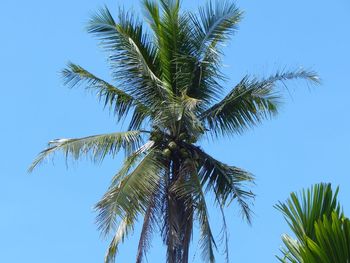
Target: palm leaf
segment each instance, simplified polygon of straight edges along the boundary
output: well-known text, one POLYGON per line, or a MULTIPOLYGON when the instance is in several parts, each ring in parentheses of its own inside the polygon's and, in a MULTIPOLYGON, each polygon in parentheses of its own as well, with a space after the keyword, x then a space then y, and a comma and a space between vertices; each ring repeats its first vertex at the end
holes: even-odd
POLYGON ((350 219, 343 217, 339 217, 338 213, 333 211, 330 218, 324 215, 323 219, 318 221, 315 225, 316 240, 315 242, 308 238, 310 252, 308 251, 315 258, 315 262, 320 262, 321 259, 327 259, 327 262, 350 262, 350 219))
POLYGON ((284 234, 283 236, 282 234, 282 239, 285 246, 285 248, 282 248, 281 251, 283 255, 283 258, 277 256, 277 258, 280 262, 285 263, 299 263, 303 262, 301 255, 301 247, 299 242, 288 235, 284 234))
POLYGON ((139 163, 151 150, 154 146, 154 141, 148 141, 131 154, 126 157, 121 168, 116 175, 114 175, 112 179, 110 184, 109 189, 111 189, 119 185, 120 181, 122 181, 129 173, 132 169, 136 167, 139 163))
POLYGON ((110 60, 113 71, 113 75, 121 84, 127 92, 148 106, 150 106, 157 102, 158 100, 167 96, 167 92, 159 78, 157 52, 149 36, 144 32, 142 23, 136 20, 130 13, 120 9, 117 23, 114 19, 106 6, 91 18, 88 28, 88 31, 100 38, 104 47, 111 53, 110 60))
POLYGON ((207 124, 209 130, 214 136, 223 135, 229 136, 236 133, 241 133, 247 128, 254 126, 263 120, 277 113, 278 107, 280 100, 280 96, 276 89, 276 85, 280 82, 284 84, 284 81, 295 79, 304 79, 313 83, 318 83, 319 81, 318 77, 315 73, 302 70, 290 71, 278 73, 266 79, 260 80, 246 76, 242 80, 226 97, 201 114, 200 118, 207 124))
POLYGON ((146 21, 149 25, 153 31, 154 35, 155 38, 160 36, 161 30, 160 32, 161 23, 161 19, 160 15, 159 4, 156 2, 152 0, 144 0, 142 1, 144 9, 144 13, 146 21))
POLYGON ((215 57, 219 52, 217 45, 226 41, 237 31, 237 25, 240 21, 242 17, 242 13, 233 2, 224 0, 225 1, 211 1, 207 2, 206 6, 199 8, 199 19, 193 15, 191 16, 196 34, 196 41, 198 44, 198 51, 200 58, 201 56, 200 62, 214 62, 210 57, 215 57))
POLYGON ((338 190, 338 187, 334 193, 330 184, 318 184, 307 190, 303 190, 300 194, 296 193, 291 193, 290 198, 284 203, 280 202, 275 207, 282 212, 288 224, 299 240, 302 241, 305 235, 315 240, 315 222, 322 219, 324 215, 330 218, 333 211, 335 211, 341 216, 342 214, 340 205, 337 200, 338 190))
POLYGON ((157 42, 159 53, 160 65, 162 72, 162 79, 166 84, 170 88, 174 91, 174 86, 177 86, 174 83, 174 78, 176 70, 174 63, 174 60, 176 53, 178 50, 177 46, 179 42, 179 31, 181 30, 179 27, 179 0, 159 0, 162 8, 162 20, 161 20, 158 32, 161 31, 161 34, 157 35, 157 42))
POLYGON ((349 232, 350 222, 348 218, 340 218, 337 212, 333 211, 330 218, 324 214, 323 219, 322 219, 315 222, 315 237, 313 239, 305 235, 302 242, 295 240, 287 235, 283 236, 283 241, 287 249, 282 251, 285 256, 284 259, 279 258, 281 262, 287 263, 320 263, 349 262, 350 258, 350 230, 349 232))
POLYGON ((224 248, 223 253, 225 256, 225 262, 228 263, 229 263, 229 237, 228 233, 227 224, 226 218, 224 210, 224 205, 217 192, 215 192, 215 199, 219 206, 220 211, 222 219, 222 225, 220 241, 224 244, 224 248))
POLYGON ((118 219, 123 219, 126 215, 140 214, 144 214, 151 203, 153 194, 159 183, 160 176, 162 165, 159 155, 161 155, 154 150, 150 150, 132 172, 125 176, 118 176, 120 179, 118 184, 114 180, 114 186, 109 189, 102 199, 96 206, 96 208, 99 212, 97 219, 101 232, 108 235, 115 227, 118 219))
POLYGON ((155 230, 157 223, 158 218, 157 215, 161 206, 161 204, 159 200, 159 196, 161 191, 158 191, 161 189, 157 188, 155 193, 153 193, 151 201, 147 208, 146 212, 144 216, 143 224, 139 241, 138 249, 137 252, 136 263, 141 263, 146 254, 150 248, 152 235, 155 230))
MULTIPOLYGON (((192 97, 198 98, 209 103, 214 100, 218 99, 218 95, 221 94, 223 89, 218 80, 224 80, 225 78, 221 72, 222 65, 221 60, 222 55, 221 48, 222 44, 228 40, 237 29, 237 25, 241 19, 242 13, 235 4, 229 1, 209 1, 205 6, 199 8, 199 16, 192 14, 190 15, 191 23, 190 29, 191 35, 187 42, 192 44, 192 47, 195 51, 191 53, 192 56, 185 57, 189 66, 187 70, 191 85, 188 88, 188 94, 192 97)), ((184 67, 182 67, 181 72, 184 72, 184 67)))
POLYGON ((202 251, 202 257, 205 262, 209 262, 211 263, 215 262, 214 248, 217 248, 212 232, 209 221, 208 211, 206 203, 204 194, 202 191, 200 182, 195 175, 193 179, 195 183, 194 195, 195 195, 194 201, 196 209, 196 212, 200 226, 201 231, 201 235, 200 244, 202 251))
POLYGON ((119 244, 124 242, 125 238, 129 235, 132 230, 133 232, 135 221, 135 217, 133 216, 125 216, 122 220, 108 248, 107 253, 106 253, 104 262, 107 263, 114 263, 117 255, 118 251, 119 244))
POLYGON ((198 147, 194 146, 189 146, 193 155, 198 157, 197 161, 199 165, 198 175, 203 186, 206 187, 206 191, 212 191, 216 196, 219 201, 219 205, 227 206, 234 200, 238 202, 244 217, 250 224, 251 221, 251 210, 249 204, 254 197, 254 195, 251 191, 244 189, 244 183, 252 183, 254 179, 253 175, 239 168, 222 163, 207 154, 198 147))
POLYGON ((186 131, 187 135, 196 137, 198 139, 204 132, 204 128, 201 121, 198 118, 196 114, 197 110, 195 109, 200 107, 201 101, 184 95, 183 97, 175 98, 169 102, 164 102, 164 107, 162 111, 158 111, 153 117, 153 124, 155 127, 159 127, 167 129, 170 127, 173 132, 175 136, 180 134, 181 132, 186 131))
POLYGON ((142 140, 140 131, 129 131, 127 132, 122 132, 98 135, 91 136, 73 139, 57 139, 50 141, 48 145, 49 147, 41 152, 33 162, 29 168, 29 172, 32 172, 34 168, 40 164, 49 156, 59 151, 63 152, 66 158, 71 157, 76 160, 84 156, 90 156, 94 162, 102 161, 107 154, 116 155, 119 151, 122 148, 129 152, 136 150, 139 146, 142 140))
POLYGON ((65 84, 70 86, 72 88, 77 86, 86 85, 86 90, 91 90, 97 93, 99 100, 104 101, 104 106, 109 106, 113 112, 117 115, 119 120, 127 115, 131 107, 134 107, 135 113, 148 113, 146 106, 132 96, 122 90, 119 89, 105 81, 97 77, 91 73, 80 66, 72 63, 69 63, 66 69, 62 70, 62 75, 65 84))
POLYGON ((311 188, 303 191, 299 194, 295 193, 291 193, 290 198, 284 203, 280 203, 275 207, 282 212, 288 224, 296 236, 296 240, 285 234, 282 239, 285 246, 281 251, 284 256, 284 259, 278 257, 281 262, 290 263, 316 263, 321 262, 325 263, 336 262, 348 262, 350 259, 350 243, 349 220, 345 218, 342 211, 339 202, 337 201, 338 187, 334 193, 330 184, 317 184, 311 188))

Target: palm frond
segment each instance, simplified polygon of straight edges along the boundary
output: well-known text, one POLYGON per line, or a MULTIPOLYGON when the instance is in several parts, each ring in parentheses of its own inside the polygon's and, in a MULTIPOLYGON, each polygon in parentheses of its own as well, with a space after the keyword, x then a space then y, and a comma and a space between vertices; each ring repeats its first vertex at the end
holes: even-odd
POLYGON ((226 80, 221 71, 222 65, 221 61, 222 57, 221 47, 223 43, 227 41, 237 29, 237 25, 241 19, 242 13, 232 1, 224 1, 208 1, 205 6, 199 8, 199 16, 192 14, 190 15, 191 25, 188 30, 191 34, 187 41, 192 48, 189 50, 193 51, 181 61, 183 65, 188 65, 181 67, 181 73, 185 72, 188 76, 186 80, 190 84, 188 87, 188 94, 192 97, 198 98, 208 103, 218 99, 218 95, 221 94, 223 89, 218 80, 226 80), (182 62, 187 61, 187 63, 182 62))
POLYGON ((219 206, 220 211, 222 219, 222 225, 220 242, 224 244, 224 248, 223 253, 225 256, 225 262, 228 263, 229 263, 229 238, 228 234, 227 223, 225 214, 224 209, 224 205, 217 192, 215 192, 215 199, 219 206))
POLYGON ((173 85, 173 78, 174 66, 173 61, 178 50, 177 46, 179 42, 178 37, 181 29, 179 26, 179 0, 160 0, 160 4, 162 8, 162 22, 161 24, 162 34, 158 44, 159 46, 159 53, 161 61, 163 77, 169 85, 173 85))
POLYGON ((164 83, 175 96, 179 95, 182 88, 177 83, 178 80, 177 75, 181 66, 178 62, 178 56, 184 52, 183 47, 187 45, 188 42, 186 38, 189 20, 187 15, 180 14, 180 0, 161 0, 160 2, 161 20, 155 21, 157 14, 153 12, 154 21, 157 22, 157 25, 155 38, 158 51, 161 71, 161 77, 164 83))
POLYGON ((202 257, 205 262, 215 263, 213 262, 215 262, 214 249, 214 248, 217 249, 215 241, 212 232, 209 221, 208 211, 205 200, 204 193, 200 190, 198 189, 201 187, 199 181, 197 181, 197 199, 195 203, 196 203, 196 211, 198 219, 200 225, 201 233, 200 245, 202 250, 202 257))
POLYGON ((251 214, 250 203, 255 195, 250 191, 245 189, 244 184, 250 183, 251 185, 254 181, 254 176, 251 174, 237 167, 227 165, 215 159, 196 146, 190 145, 187 147, 190 149, 192 156, 197 156, 198 168, 199 166, 198 175, 202 184, 206 189, 206 191, 212 191, 221 202, 221 205, 226 206, 235 200, 239 205, 241 209, 243 217, 250 223, 251 221, 251 214))
POLYGON ((115 227, 118 220, 123 218, 128 215, 139 214, 144 214, 152 200, 152 196, 159 183, 159 181, 163 164, 160 159, 160 153, 157 153, 156 150, 151 150, 139 163, 134 170, 127 175, 122 177, 117 185, 115 181, 114 186, 109 189, 100 202, 95 206, 99 213, 97 218, 97 222, 102 233, 106 235, 110 233, 115 227))
POLYGON ((109 106, 115 115, 116 114, 119 120, 127 115, 130 109, 130 108, 134 107, 135 114, 139 113, 149 114, 146 106, 129 94, 122 90, 117 88, 111 84, 97 77, 85 69, 78 65, 72 63, 68 63, 67 68, 62 71, 62 76, 64 80, 64 84, 68 85, 72 88, 78 86, 86 85, 86 89, 94 91, 97 95, 100 101, 104 101, 104 106, 109 106))
POLYGON ((232 1, 219 1, 208 1, 205 6, 199 8, 199 18, 194 15, 191 16, 194 27, 197 45, 198 45, 198 54, 200 58, 199 62, 216 62, 212 58, 217 56, 220 51, 217 47, 217 45, 226 41, 236 32, 238 23, 241 21, 242 13, 232 1))
POLYGON ((159 5, 158 2, 156 2, 152 0, 144 0, 142 1, 144 9, 144 14, 147 22, 153 31, 155 39, 160 33, 161 21, 159 5))
POLYGON ((148 123, 150 122, 150 118, 151 114, 154 115, 154 114, 150 108, 145 107, 142 105, 137 105, 132 115, 129 123, 128 130, 138 130, 142 128, 143 127, 147 127, 148 123))
MULTIPOLYGON (((175 59, 179 69, 176 78, 176 82, 178 87, 180 91, 185 91, 188 96, 201 100, 206 107, 219 99, 223 91, 223 87, 220 83, 226 80, 225 76, 220 72, 219 68, 212 63, 202 63, 198 62, 198 58, 194 55, 190 54, 182 54, 175 59)), ((188 49, 191 49, 191 44, 187 44, 188 49)), ((184 43, 188 43, 191 41, 188 40, 184 43)))
POLYGON ((184 188, 181 194, 192 195, 192 199, 193 205, 196 209, 195 210, 200 227, 201 236, 200 241, 200 245, 202 252, 202 257, 205 262, 209 262, 211 263, 215 262, 214 248, 217 249, 216 243, 213 236, 209 221, 208 209, 206 203, 205 199, 205 195, 203 191, 203 184, 200 180, 200 178, 197 173, 198 169, 194 162, 187 162, 186 165, 188 167, 189 175, 189 180, 183 184, 184 188), (189 191, 186 193, 186 189, 189 191))
POLYGON ((319 78, 315 73, 303 70, 293 71, 279 72, 269 78, 261 80, 247 76, 242 79, 238 85, 223 99, 201 114, 200 119, 206 123, 212 135, 216 136, 223 135, 229 136, 236 133, 241 133, 247 128, 255 126, 263 120, 277 114, 281 96, 275 86, 279 83, 285 84, 284 81, 296 79, 303 79, 312 83, 319 83, 319 78))
POLYGON ((151 106, 159 100, 167 96, 167 91, 159 78, 158 65, 158 57, 157 52, 149 36, 144 31, 142 23, 134 18, 132 14, 121 9, 118 16, 118 23, 114 20, 109 10, 105 7, 95 14, 91 19, 88 27, 88 31, 100 38, 104 47, 111 53, 110 60, 113 72, 113 76, 120 82, 127 92, 148 106, 151 106))
POLYGON ((280 202, 275 207, 282 212, 288 224, 299 240, 303 240, 305 235, 313 239, 316 237, 315 228, 315 221, 322 220, 324 215, 330 218, 333 211, 336 211, 342 217, 341 207, 337 199, 339 189, 338 187, 334 193, 330 184, 316 184, 311 189, 303 190, 300 194, 296 193, 291 193, 289 199, 284 203, 280 202))
POLYGON ((334 262, 346 262, 350 260, 350 241, 349 220, 345 218, 337 198, 339 188, 334 193, 330 184, 318 184, 300 193, 291 193, 290 198, 284 203, 280 203, 275 207, 282 212, 288 224, 296 237, 296 240, 287 235, 283 235, 282 239, 285 246, 281 251, 284 258, 277 257, 281 262, 288 263, 316 263, 321 262, 325 263, 334 262))
POLYGON ((163 102, 165 107, 154 115, 152 120, 155 127, 159 127, 171 131, 172 136, 176 136, 182 132, 186 131, 188 136, 193 136, 197 138, 204 134, 204 128, 201 121, 198 118, 196 114, 199 110, 196 108, 199 108, 201 104, 201 101, 184 95, 183 97, 175 98, 169 102, 163 102))
POLYGON ((134 216, 125 216, 122 220, 108 248, 104 261, 106 263, 114 263, 117 255, 118 251, 119 244, 124 242, 125 238, 132 232, 134 228, 135 218, 134 216))
POLYGON ((316 240, 314 241, 310 238, 307 239, 308 247, 309 249, 304 252, 305 253, 304 258, 312 258, 315 263, 324 261, 325 262, 350 262, 350 219, 343 217, 339 217, 339 214, 337 212, 333 211, 330 218, 324 215, 323 219, 318 221, 315 225, 316 240))
POLYGON ((137 252, 136 263, 140 263, 142 262, 144 257, 149 249, 150 248, 152 235, 155 230, 156 229, 154 229, 157 224, 157 219, 158 221, 157 214, 161 205, 159 202, 159 188, 158 190, 157 188, 155 193, 153 193, 152 199, 148 207, 144 216, 143 224, 139 241, 138 249, 137 252))
POLYGON ((110 190, 119 185, 120 181, 121 181, 128 175, 131 170, 137 166, 142 158, 143 158, 150 152, 154 145, 154 141, 148 141, 131 154, 127 155, 126 159, 125 159, 121 168, 116 175, 114 175, 112 179, 110 184, 109 189, 110 190))
POLYGON ((315 222, 315 237, 311 238, 306 235, 304 236, 302 241, 294 239, 285 234, 282 239, 286 249, 282 250, 284 257, 283 259, 278 257, 281 262, 286 263, 315 263, 346 262, 350 261, 350 219, 339 217, 339 215, 336 211, 332 211, 331 217, 324 215, 322 219, 315 222))
POLYGON ((99 162, 103 160, 107 154, 114 156, 123 148, 127 153, 136 150, 142 142, 141 131, 128 131, 126 132, 121 132, 90 136, 81 138, 67 139, 65 138, 52 140, 48 144, 48 148, 42 151, 32 163, 28 171, 31 172, 49 156, 59 151, 63 152, 63 153, 66 158, 72 157, 75 161, 83 156, 90 156, 94 162, 99 162))
POLYGON ((303 262, 301 255, 301 247, 299 242, 288 235, 284 234, 283 236, 282 234, 282 239, 285 246, 285 247, 280 250, 283 255, 283 258, 277 256, 277 258, 280 262, 285 263, 299 263, 303 262))

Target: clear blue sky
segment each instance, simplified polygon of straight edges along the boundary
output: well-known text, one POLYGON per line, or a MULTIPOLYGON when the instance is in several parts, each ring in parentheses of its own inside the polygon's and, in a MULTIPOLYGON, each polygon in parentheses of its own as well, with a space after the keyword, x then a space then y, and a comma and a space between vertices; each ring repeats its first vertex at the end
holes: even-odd
MULTIPOLYGON (((120 1, 111 0, 91 1, 76 0, 46 1, 39 0, 25 1, 2 0, 0 22, 1 26, 0 59, 1 92, 0 99, 1 128, 0 223, 0 262, 21 263, 69 263, 78 262, 91 263, 102 262, 107 242, 100 238, 94 222, 95 214, 92 207, 104 193, 113 174, 117 171, 121 160, 108 160, 102 165, 97 167, 84 161, 72 166, 67 170, 62 158, 57 158, 54 166, 50 164, 42 166, 31 175, 26 174, 26 170, 31 161, 50 139, 62 137, 76 137, 118 130, 122 129, 97 101, 95 97, 80 90, 70 90, 62 86, 58 73, 69 60, 78 63, 99 75, 109 79, 104 53, 99 49, 95 40, 84 31, 85 24, 91 13, 105 3, 114 11, 119 3, 139 11, 138 0, 120 1)), ((286 1, 239 1, 238 5, 246 12, 238 33, 226 50, 225 71, 232 79, 231 86, 247 73, 265 76, 277 69, 303 66, 318 71, 323 80, 322 87, 309 89, 302 83, 291 83, 290 88, 293 98, 286 94, 285 102, 278 117, 244 134, 228 141, 223 140, 214 144, 205 143, 204 147, 219 159, 253 172, 257 178, 254 190, 257 196, 254 208, 255 216, 252 226, 247 226, 241 219, 235 205, 227 213, 230 232, 230 253, 232 262, 278 262, 274 257, 281 244, 280 234, 290 231, 282 217, 272 206, 279 200, 285 200, 290 192, 318 182, 330 182, 341 187, 340 197, 346 213, 350 216, 350 177, 349 172, 350 142, 349 102, 350 94, 349 80, 350 72, 350 2, 346 0, 329 1, 303 0, 286 1)), ((122 248, 117 262, 133 262, 138 239, 138 228, 135 233, 122 248)), ((164 262, 164 249, 156 238, 148 262, 164 262)), ((205 0, 184 0, 183 8, 193 9, 205 0)), ((192 262, 201 262, 195 239, 191 251, 198 254, 192 262)), ((217 213, 212 213, 211 220, 216 225, 217 213)), ((219 255, 217 262, 224 262, 219 255)))

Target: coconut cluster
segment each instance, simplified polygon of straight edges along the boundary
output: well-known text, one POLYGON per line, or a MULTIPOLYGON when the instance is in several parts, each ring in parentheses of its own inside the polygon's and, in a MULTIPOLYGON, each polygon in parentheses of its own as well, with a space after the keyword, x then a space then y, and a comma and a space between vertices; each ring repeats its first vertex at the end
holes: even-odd
POLYGON ((189 151, 185 148, 181 146, 181 142, 185 142, 190 143, 195 140, 194 138, 190 138, 185 134, 187 133, 182 133, 176 138, 166 140, 161 134, 156 132, 152 132, 151 135, 150 139, 155 142, 161 145, 163 145, 163 150, 162 152, 164 157, 169 158, 172 156, 174 156, 182 158, 188 158, 190 155, 189 151))
POLYGON ((163 155, 168 158, 173 155, 178 156, 179 156, 182 158, 186 158, 190 156, 188 150, 182 147, 177 143, 173 140, 171 140, 163 150, 163 155))

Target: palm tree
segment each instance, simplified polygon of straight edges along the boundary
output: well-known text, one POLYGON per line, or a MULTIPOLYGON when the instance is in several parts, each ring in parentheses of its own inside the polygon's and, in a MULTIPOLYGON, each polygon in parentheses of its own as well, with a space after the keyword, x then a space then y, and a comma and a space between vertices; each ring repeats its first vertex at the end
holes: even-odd
POLYGON ((296 193, 292 193, 289 199, 284 203, 280 203, 275 207, 283 213, 285 218, 294 234, 296 239, 286 235, 282 237, 285 248, 282 250, 283 258, 279 258, 280 262, 287 263, 346 263, 350 262, 350 220, 344 216, 340 205, 337 199, 339 189, 337 188, 334 194, 330 184, 319 184, 301 192, 300 196, 296 193))
POLYGON ((142 0, 146 24, 124 9, 120 9, 116 21, 106 7, 99 10, 91 19, 87 30, 101 40, 101 44, 108 52, 114 84, 101 79, 78 65, 72 63, 62 72, 65 83, 71 87, 83 86, 96 92, 99 98, 115 115, 118 121, 126 118, 130 121, 127 131, 75 139, 64 139, 51 141, 47 149, 41 152, 30 168, 31 170, 53 153, 61 150, 65 156, 75 159, 88 154, 96 162, 102 161, 106 155, 114 156, 123 148, 126 152, 126 159, 119 172, 113 177, 111 185, 101 201, 97 203, 99 229, 105 234, 115 233, 104 262, 113 262, 120 244, 133 228, 138 217, 143 217, 143 225, 139 243, 136 262, 141 262, 150 245, 152 233, 159 230, 167 249, 167 263, 188 262, 190 240, 192 236, 194 221, 198 221, 200 228, 200 244, 204 262, 213 262, 216 245, 210 225, 205 194, 212 193, 223 216, 224 207, 235 201, 240 205, 244 217, 250 222, 251 218, 250 204, 254 194, 246 187, 246 183, 252 183, 254 178, 251 174, 237 167, 225 164, 206 153, 198 144, 206 137, 217 139, 238 134, 277 113, 281 93, 276 88, 278 84, 293 79, 304 79, 312 83, 318 83, 318 76, 313 72, 302 70, 279 72, 268 78, 260 79, 247 75, 222 98, 226 78, 222 72, 222 46, 236 32, 238 24, 242 17, 242 12, 231 1, 210 1, 195 14, 190 12, 180 12, 180 0, 142 0))

